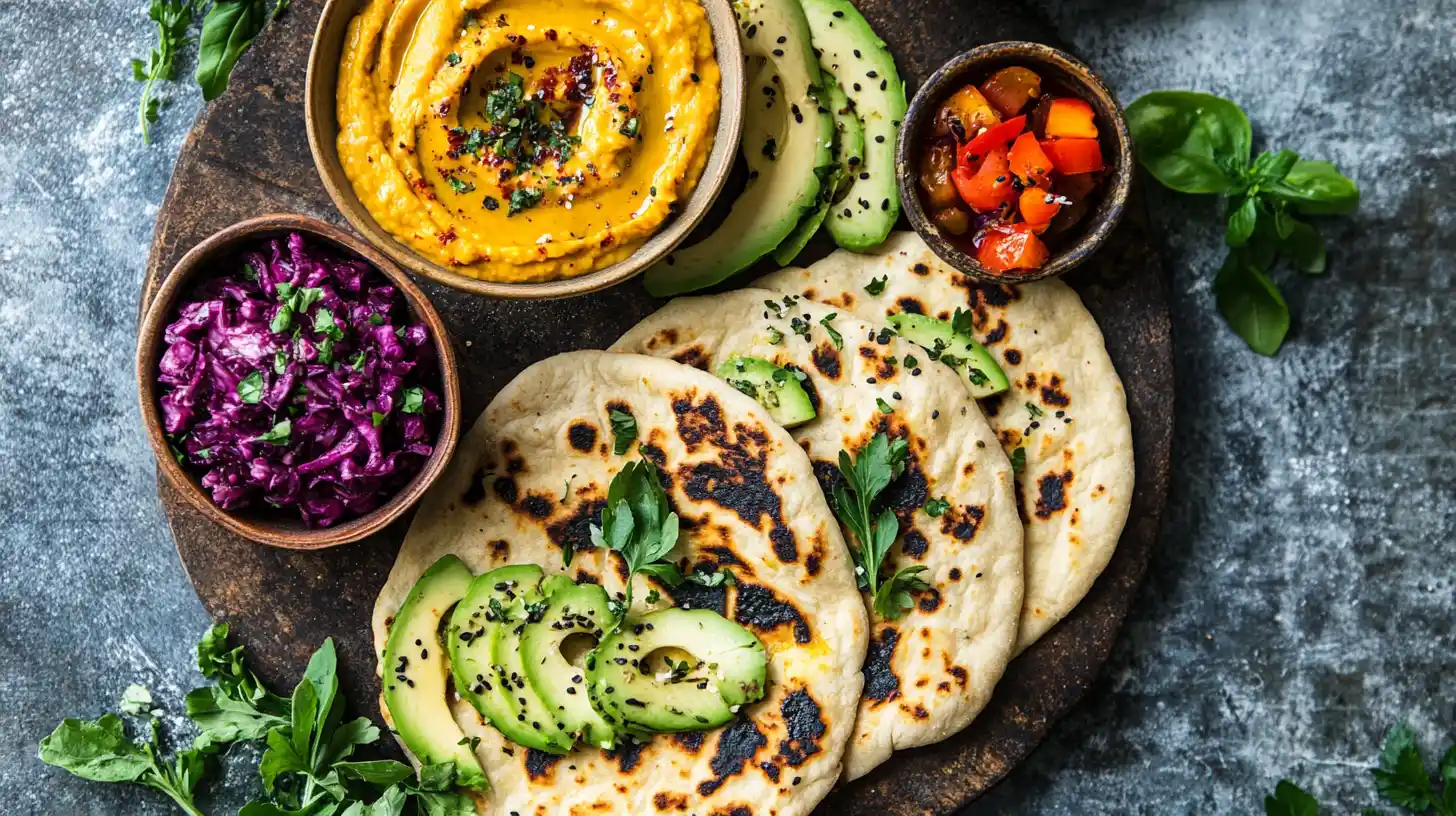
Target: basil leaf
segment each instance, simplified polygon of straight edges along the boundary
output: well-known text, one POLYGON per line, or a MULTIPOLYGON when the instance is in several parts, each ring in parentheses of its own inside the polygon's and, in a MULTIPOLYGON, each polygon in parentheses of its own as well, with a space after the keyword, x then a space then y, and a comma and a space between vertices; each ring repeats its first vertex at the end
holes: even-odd
POLYGON ((116 714, 106 714, 94 722, 67 718, 40 743, 40 759, 46 763, 63 769, 75 775, 92 781, 109 782, 138 781, 153 765, 143 746, 133 742, 126 737, 123 722, 116 714))
POLYGON ((1300 213, 1310 215, 1347 213, 1356 209, 1360 200, 1360 192, 1357 185, 1338 171, 1332 163, 1324 161, 1307 161, 1301 160, 1294 165, 1283 179, 1267 188, 1271 195, 1280 200, 1287 201, 1300 213))
POLYGON ((378 428, 383 425, 387 415, 380 412, 371 412, 372 427, 378 428))
POLYGON ((1299 159, 1299 155, 1295 151, 1284 149, 1277 152, 1266 151, 1258 156, 1253 163, 1252 172, 1255 182, 1266 186, 1283 179, 1299 159))
POLYGON ((263 379, 261 372, 255 370, 239 381, 236 387, 236 392, 243 403, 252 405, 260 402, 264 393, 263 379))
POLYGON ((1229 217, 1225 235, 1226 245, 1233 247, 1241 247, 1247 244, 1254 232, 1258 217, 1258 209, 1256 197, 1250 196, 1245 198, 1241 204, 1233 210, 1229 217))
POLYGON ((657 562, 648 564, 642 567, 639 572, 656 579, 671 589, 681 585, 684 580, 684 576, 676 565, 666 562, 657 562))
POLYGON ((292 309, 286 302, 280 306, 278 311, 271 320, 269 326, 271 332, 278 333, 285 332, 292 327, 294 314, 292 309))
POLYGON ((343 333, 330 309, 320 308, 315 312, 313 327, 313 331, 324 334, 328 338, 338 341, 343 339, 343 333))
POLYGON ((195 75, 205 101, 210 101, 226 90, 231 72, 237 62, 266 24, 269 16, 266 0, 217 0, 204 18, 199 44, 198 62, 195 75))
POLYGON ((1290 327, 1290 314, 1287 304, 1272 280, 1237 250, 1230 253, 1214 282, 1214 290, 1219 308, 1230 326, 1258 353, 1271 356, 1279 349, 1290 327))
POLYGON ((925 512, 932 518, 937 518, 943 515, 950 507, 950 503, 943 498, 933 498, 924 505, 925 512))
POLYGON ((1265 797, 1265 808, 1266 816, 1319 816, 1319 807, 1317 801, 1310 795, 1287 780, 1282 780, 1277 784, 1274 795, 1265 797))
POLYGON ((1239 182, 1243 170, 1248 167, 1252 140, 1251 128, 1245 113, 1234 103, 1208 94, 1180 91, 1159 91, 1145 95, 1127 107, 1126 114, 1129 129, 1134 139, 1138 161, 1164 186, 1185 193, 1225 193, 1239 182))

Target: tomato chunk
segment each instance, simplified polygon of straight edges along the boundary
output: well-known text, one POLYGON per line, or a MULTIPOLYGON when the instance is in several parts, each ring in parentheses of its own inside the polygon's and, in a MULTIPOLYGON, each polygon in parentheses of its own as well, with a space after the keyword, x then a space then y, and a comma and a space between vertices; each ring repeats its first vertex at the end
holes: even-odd
POLYGON ((1009 152, 1009 161, 1012 172, 1027 186, 1050 187, 1049 175, 1053 168, 1053 164, 1031 132, 1023 132, 1015 141, 1009 152))
POLYGON ((1098 139, 1088 138, 1065 138, 1048 140, 1040 142, 1040 147, 1049 158, 1055 171, 1067 175, 1075 175, 1100 171, 1105 168, 1098 139))
POLYGON ((1026 120, 1025 116, 1019 116, 990 127, 961 147, 957 157, 959 164, 973 167, 993 149, 1000 148, 1013 141, 1024 131, 1026 120))
POLYGON ((1044 135, 1048 138, 1076 138, 1095 139, 1099 135, 1095 122, 1095 113, 1089 103, 1080 99, 1067 97, 1054 99, 1047 110, 1044 135))
POLYGON ((977 252, 977 261, 990 272, 997 273, 1020 269, 1038 269, 1048 260, 1049 253, 1045 245, 1027 224, 1010 224, 991 227, 987 232, 977 252))
POLYGON ((1061 198, 1047 189, 1029 187, 1021 193, 1018 202, 1018 208, 1027 226, 1038 235, 1044 232, 1061 209, 1061 198))
POLYGON ((1016 194, 1012 181, 1007 153, 1004 147, 998 147, 989 152, 976 170, 972 171, 969 165, 958 165, 950 176, 964 202, 977 212, 991 212, 999 209, 1011 201, 1016 194))
POLYGON ((980 86, 981 92, 990 104, 995 107, 1002 116, 1009 117, 1019 114, 1034 99, 1041 95, 1041 78, 1034 72, 1021 66, 1013 66, 999 70, 980 86))

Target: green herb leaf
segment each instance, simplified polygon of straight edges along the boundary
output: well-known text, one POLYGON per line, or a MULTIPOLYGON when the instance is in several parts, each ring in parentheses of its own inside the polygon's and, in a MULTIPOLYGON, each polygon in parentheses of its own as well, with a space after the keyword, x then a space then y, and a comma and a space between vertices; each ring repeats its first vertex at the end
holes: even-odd
POLYGON ((630 138, 637 138, 640 134, 641 123, 639 116, 632 116, 625 120, 618 131, 623 135, 630 138))
POLYGON ((265 391, 261 372, 255 370, 239 381, 235 389, 241 401, 246 404, 257 404, 262 398, 265 391))
POLYGON ((286 372, 288 361, 288 356, 287 351, 280 350, 275 353, 274 364, 274 373, 280 376, 286 372))
POLYGON ((1243 170, 1249 166, 1252 138, 1251 128, 1245 113, 1233 102, 1207 94, 1183 91, 1157 91, 1141 97, 1126 108, 1128 127, 1134 140, 1138 161, 1164 186, 1185 193, 1222 193, 1239 183, 1243 170))
POLYGON ((1276 152, 1267 151, 1259 155, 1255 160, 1251 169, 1251 175, 1254 181, 1264 187, 1284 179, 1299 159, 1299 155, 1291 150, 1284 149, 1276 152))
POLYGON ((371 412, 371 418, 373 427, 378 428, 382 426, 386 419, 387 415, 378 411, 374 412, 371 412))
POLYGON ((219 96, 227 87, 230 75, 237 62, 269 20, 269 10, 266 0, 216 0, 204 18, 199 46, 198 62, 195 77, 206 102, 219 96))
POLYGON ((120 708, 123 713, 134 716, 139 716, 152 713, 153 709, 153 699, 148 688, 142 685, 133 683, 126 688, 120 700, 120 708))
POLYGON ((1026 464, 1026 452, 1024 447, 1017 447, 1012 452, 1009 458, 1010 463, 1014 473, 1021 473, 1025 470, 1026 464))
POLYGON ((473 183, 462 180, 454 176, 448 176, 447 181, 453 192, 457 194, 464 194, 472 192, 476 189, 473 183))
POLYGON ((330 309, 324 308, 319 308, 314 315, 313 332, 325 334, 323 335, 336 341, 343 339, 343 332, 330 309))
POLYGON ((107 714, 94 721, 66 719, 40 743, 40 760, 85 779, 102 782, 131 782, 155 789, 167 795, 189 816, 203 816, 192 796, 205 771, 205 758, 212 751, 206 744, 178 753, 172 766, 159 762, 159 725, 152 720, 150 743, 144 744, 134 743, 126 737, 124 724, 116 714, 107 714))
POLYGON ((446 55, 445 59, 448 65, 453 66, 451 67, 458 66, 461 62, 461 58, 459 54, 454 52, 451 52, 446 55))
POLYGON ((858 544, 851 550, 855 559, 860 585, 876 596, 880 587, 879 574, 886 555, 898 533, 898 520, 892 511, 884 508, 876 518, 873 511, 875 501, 889 484, 903 473, 908 455, 908 443, 903 439, 891 440, 883 432, 875 434, 853 459, 847 451, 840 451, 838 468, 841 479, 836 481, 831 491, 835 513, 858 544))
POLYGON ((832 321, 837 317, 837 313, 829 313, 819 320, 819 324, 824 327, 836 349, 843 349, 843 337, 832 325, 832 321))
POLYGON ((1297 269, 1305 274, 1318 275, 1326 272, 1327 258, 1326 243, 1320 233, 1311 226, 1291 217, 1289 234, 1280 241, 1279 248, 1297 269))
POLYGON ((649 460, 643 459, 630 462, 615 476, 609 486, 606 504, 602 511, 601 524, 589 526, 593 544, 616 551, 623 559, 627 568, 626 595, 619 608, 624 612, 630 608, 632 587, 631 577, 659 561, 675 546, 679 533, 679 520, 676 512, 672 512, 655 467, 649 460))
POLYGON ((287 303, 283 303, 270 322, 269 326, 271 331, 275 333, 280 333, 285 332, 292 327, 294 314, 292 309, 287 303))
POLYGON ((1435 802, 1429 779, 1412 732, 1403 722, 1390 729, 1386 737, 1379 760, 1380 767, 1371 770, 1377 790, 1388 802, 1416 813, 1422 813, 1431 807, 1435 802))
POLYGON ((903 616, 906 611, 914 608, 913 592, 929 589, 930 585, 920 578, 919 574, 924 572, 929 568, 923 565, 916 565, 899 570, 890 580, 881 584, 874 594, 874 609, 881 618, 887 620, 895 620, 903 616))
POLYGON ((1265 816, 1319 816, 1319 805, 1313 797, 1287 780, 1283 780, 1277 784, 1274 795, 1265 797, 1265 816))
POLYGON ((887 285, 888 275, 874 278, 866 285, 862 288, 870 295, 875 296, 882 294, 887 285))
POLYGON ((1214 282, 1214 290, 1219 307, 1231 327, 1258 353, 1271 356, 1281 347, 1290 325, 1290 314, 1287 304, 1278 289, 1265 273, 1248 261, 1242 252, 1235 250, 1230 253, 1214 282))
POLYGON ((276 445, 284 445, 288 444, 291 438, 291 420, 286 418, 275 424, 271 430, 257 437, 255 441, 276 445))
POLYGON ((538 205, 544 197, 544 191, 538 188, 529 188, 523 187, 513 190, 509 197, 508 216, 512 216, 538 205))
POLYGON ((1360 200, 1360 190, 1352 180, 1346 177, 1331 162, 1299 160, 1281 180, 1266 187, 1275 199, 1289 203, 1296 211, 1308 215, 1341 214, 1350 212, 1357 208, 1360 200))
POLYGON ((638 429, 636 421, 632 414, 619 409, 614 408, 609 411, 609 422, 614 438, 614 454, 619 456, 626 453, 638 436, 638 429))
POLYGON ((943 515, 950 506, 950 502, 942 498, 933 498, 924 505, 924 510, 930 517, 937 518, 943 515))
POLYGON ((670 588, 675 588, 681 585, 685 578, 677 566, 668 562, 658 562, 643 566, 640 572, 659 581, 670 588))
POLYGON ((774 327, 768 327, 768 341, 770 345, 777 345, 781 343, 784 337, 783 333, 778 329, 774 327))
POLYGON ((1248 196, 1230 214, 1225 235, 1225 243, 1231 247, 1242 247, 1247 244, 1254 232, 1258 217, 1258 208, 1256 196, 1248 196))
POLYGON ((876 404, 877 408, 881 413, 888 414, 893 414, 893 407, 891 406, 882 398, 876 397, 876 404))
POLYGON ((156 83, 174 79, 177 52, 188 44, 187 32, 195 15, 195 0, 153 0, 149 7, 149 17, 157 28, 157 45, 149 51, 146 60, 132 59, 130 63, 133 79, 144 84, 138 107, 138 119, 144 144, 150 144, 149 125, 157 121, 160 102, 154 95, 156 83))
POLYGON ((412 387, 404 390, 401 410, 405 413, 412 414, 423 414, 425 399, 423 389, 419 387, 412 387))

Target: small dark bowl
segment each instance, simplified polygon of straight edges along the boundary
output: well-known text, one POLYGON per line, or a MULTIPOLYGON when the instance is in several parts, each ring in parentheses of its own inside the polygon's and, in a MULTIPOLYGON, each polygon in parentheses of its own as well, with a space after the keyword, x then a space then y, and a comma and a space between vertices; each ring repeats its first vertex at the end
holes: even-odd
POLYGON ((1113 94, 1084 64, 1056 48, 1029 42, 1009 41, 984 45, 960 54, 934 73, 913 97, 896 144, 896 168, 900 197, 912 226, 942 260, 977 280, 995 283, 1017 283, 1059 276, 1088 258, 1110 234, 1123 214, 1133 178, 1133 150, 1124 115, 1113 94), (1015 65, 1030 68, 1054 85, 1063 86, 1090 104, 1095 111, 1106 171, 1096 194, 1099 202, 1070 233, 1061 237, 1061 245, 1040 269, 992 273, 941 233, 925 212, 918 188, 918 164, 927 132, 942 101, 968 83, 983 81, 997 69, 1015 65))
POLYGON ((455 357, 444 324, 427 298, 399 267, 363 241, 324 222, 300 215, 274 214, 250 219, 219 231, 198 244, 181 259, 161 285, 140 326, 136 362, 142 417, 163 478, 199 512, 232 532, 262 544, 296 550, 318 550, 358 541, 386 527, 410 508, 445 470, 457 444, 460 425, 460 389, 455 357), (297 231, 341 251, 360 257, 378 269, 404 296, 413 317, 427 325, 435 343, 441 378, 442 419, 433 451, 414 479, 389 501, 363 516, 325 528, 306 528, 301 520, 256 508, 227 512, 214 503, 197 478, 186 470, 171 456, 162 423, 156 377, 159 358, 164 353, 163 336, 178 300, 191 291, 196 281, 219 271, 219 263, 245 246, 297 231))

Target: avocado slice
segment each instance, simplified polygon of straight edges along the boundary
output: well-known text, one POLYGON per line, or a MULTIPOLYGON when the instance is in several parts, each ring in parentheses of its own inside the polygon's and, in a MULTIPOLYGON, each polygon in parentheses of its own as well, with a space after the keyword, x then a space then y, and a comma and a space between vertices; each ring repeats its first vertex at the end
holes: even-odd
POLYGON ((606 716, 620 719, 634 727, 660 733, 707 730, 732 721, 740 706, 762 698, 766 685, 766 653, 761 642, 745 628, 710 610, 673 608, 651 613, 607 636, 589 658, 587 677, 593 701, 606 716))
POLYGON ((749 71, 749 90, 741 150, 751 173, 747 186, 722 223, 703 240, 674 252, 648 270, 644 280, 648 292, 657 296, 672 296, 711 286, 746 268, 784 242, 806 214, 818 206, 821 182, 816 169, 832 164, 833 117, 813 94, 822 79, 799 0, 740 0, 734 3, 745 53, 757 68, 749 71))
POLYGON ((597 584, 574 584, 568 577, 558 575, 546 579, 542 586, 547 605, 539 621, 527 624, 520 637, 521 656, 528 682, 567 731, 580 737, 583 742, 609 751, 616 746, 617 732, 592 706, 586 690, 585 670, 572 664, 563 653, 563 646, 569 637, 580 633, 592 637, 591 649, 595 648, 603 633, 603 629, 613 618, 606 591, 597 584))
POLYGON ((888 48, 849 0, 801 0, 822 70, 834 76, 848 97, 863 126, 865 138, 862 163, 853 171, 851 186, 841 202, 832 207, 825 224, 838 245, 852 251, 866 251, 884 242, 900 214, 894 155, 899 128, 907 109, 905 88, 888 48))
POLYGON ((527 676, 522 652, 521 637, 527 627, 541 621, 547 606, 539 586, 530 586, 517 593, 517 597, 507 609, 507 618, 495 627, 490 647, 492 663, 506 690, 507 702, 518 726, 530 727, 534 737, 520 744, 550 753, 566 754, 576 742, 557 710, 547 705, 527 676))
POLYGON ((496 569, 475 578, 451 619, 448 631, 449 652, 457 691, 499 731, 508 739, 520 745, 552 753, 563 753, 570 749, 571 739, 552 731, 534 729, 515 701, 526 693, 534 699, 536 695, 520 673, 513 682, 509 672, 503 672, 491 655, 498 631, 511 625, 502 626, 502 614, 517 621, 524 614, 518 602, 524 594, 534 595, 543 579, 541 567, 534 565, 513 565, 496 569))
MULTIPOLYGON (((1009 380, 988 350, 966 331, 957 331, 952 322, 912 313, 897 313, 886 318, 903 337, 925 348, 931 359, 947 364, 959 374, 972 397, 980 399, 1009 389, 1009 380)), ((965 313, 958 310, 957 317, 965 313)))
POLYGON ((441 558, 421 575, 390 625, 384 655, 383 699, 395 729, 412 754, 424 765, 455 762, 457 785, 482 791, 490 788, 484 771, 451 713, 446 696, 446 650, 439 638, 440 623, 445 614, 465 596, 474 576, 458 557, 451 555, 441 558))
POLYGON ((804 374, 782 368, 763 358, 748 356, 733 355, 718 366, 714 374, 737 390, 757 400, 777 423, 788 429, 814 419, 817 414, 812 401, 800 381, 804 374))
POLYGON ((781 266, 790 265, 821 227, 832 205, 843 197, 851 182, 851 171, 862 162, 864 135, 862 125, 854 114, 850 103, 831 75, 820 73, 824 86, 819 96, 829 109, 834 120, 833 163, 816 169, 821 183, 818 206, 800 221, 794 230, 772 253, 773 260, 781 266))

